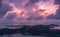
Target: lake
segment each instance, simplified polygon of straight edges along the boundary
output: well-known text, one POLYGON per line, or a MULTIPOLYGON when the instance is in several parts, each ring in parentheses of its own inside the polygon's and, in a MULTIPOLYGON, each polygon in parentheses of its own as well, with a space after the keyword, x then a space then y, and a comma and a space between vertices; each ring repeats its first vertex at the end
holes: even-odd
POLYGON ((28 35, 16 34, 13 34, 9 35, 0 35, 0 37, 47 37, 45 36, 38 36, 28 35))

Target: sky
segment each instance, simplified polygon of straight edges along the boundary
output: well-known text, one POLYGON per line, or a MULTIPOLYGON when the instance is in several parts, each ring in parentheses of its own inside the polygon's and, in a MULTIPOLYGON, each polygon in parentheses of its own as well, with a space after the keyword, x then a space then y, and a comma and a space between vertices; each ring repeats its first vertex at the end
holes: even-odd
POLYGON ((0 2, 0 25, 25 25, 23 24, 30 25, 43 24, 60 24, 60 1, 59 3, 60 0, 1 0, 3 1, 0 0, 1 4, 0 2))

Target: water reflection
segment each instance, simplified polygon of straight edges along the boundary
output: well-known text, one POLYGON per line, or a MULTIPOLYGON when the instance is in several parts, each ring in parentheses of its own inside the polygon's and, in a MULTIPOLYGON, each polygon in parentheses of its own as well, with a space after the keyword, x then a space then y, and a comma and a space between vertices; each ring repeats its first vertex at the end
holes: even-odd
POLYGON ((0 37, 60 37, 60 36, 38 36, 32 35, 28 35, 16 34, 8 34, 10 35, 7 34, 5 35, 0 35, 0 37))
POLYGON ((16 34, 13 34, 9 35, 0 35, 0 37, 47 37, 45 36, 38 36, 28 35, 16 34))

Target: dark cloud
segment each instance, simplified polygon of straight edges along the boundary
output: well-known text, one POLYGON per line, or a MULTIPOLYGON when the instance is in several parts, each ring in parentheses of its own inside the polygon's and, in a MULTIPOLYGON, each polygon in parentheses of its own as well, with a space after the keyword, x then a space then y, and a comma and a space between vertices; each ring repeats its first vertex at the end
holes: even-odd
POLYGON ((9 13, 6 18, 8 19, 12 19, 11 20, 15 17, 16 17, 16 14, 14 13, 9 13))
POLYGON ((30 0, 29 3, 33 4, 34 3, 38 2, 40 0, 30 0))
POLYGON ((6 5, 3 5, 0 13, 0 17, 4 16, 5 15, 7 11, 11 10, 11 7, 9 5, 5 4, 6 5))
POLYGON ((13 3, 14 2, 15 3, 22 2, 22 0, 8 0, 13 3))
POLYGON ((56 4, 60 4, 60 0, 55 0, 54 4, 55 3, 56 4))
POLYGON ((0 0, 0 10, 2 6, 2 0, 0 0))
POLYGON ((29 0, 29 2, 24 6, 34 5, 36 3, 40 1, 41 0, 29 0))
POLYGON ((49 19, 60 19, 60 6, 59 9, 58 8, 55 15, 52 14, 47 17, 49 19))
POLYGON ((49 0, 43 0, 45 2, 49 0))
POLYGON ((2 1, 0 0, 0 11, 1 13, 2 5, 2 1))
POLYGON ((34 17, 32 16, 26 19, 29 20, 40 20, 44 17, 40 16, 34 17))

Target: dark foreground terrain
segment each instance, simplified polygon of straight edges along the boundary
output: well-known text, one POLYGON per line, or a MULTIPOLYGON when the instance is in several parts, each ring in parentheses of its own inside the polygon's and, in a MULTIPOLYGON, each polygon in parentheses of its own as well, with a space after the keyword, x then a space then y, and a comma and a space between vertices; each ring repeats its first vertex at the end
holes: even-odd
POLYGON ((36 25, 32 26, 28 25, 24 25, 20 28, 11 29, 7 28, 0 29, 0 35, 10 34, 14 34, 19 33, 25 35, 30 35, 43 36, 52 36, 56 37, 56 36, 60 37, 60 29, 54 29, 54 27, 59 27, 59 25, 51 24, 49 25, 36 25))

